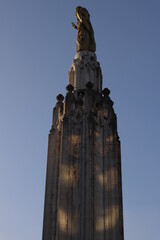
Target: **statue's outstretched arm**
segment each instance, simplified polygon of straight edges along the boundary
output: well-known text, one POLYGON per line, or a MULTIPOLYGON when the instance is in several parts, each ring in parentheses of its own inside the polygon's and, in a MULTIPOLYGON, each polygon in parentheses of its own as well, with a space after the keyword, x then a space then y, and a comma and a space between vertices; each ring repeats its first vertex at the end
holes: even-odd
POLYGON ((77 29, 77 27, 72 21, 72 27, 76 29, 77 29))

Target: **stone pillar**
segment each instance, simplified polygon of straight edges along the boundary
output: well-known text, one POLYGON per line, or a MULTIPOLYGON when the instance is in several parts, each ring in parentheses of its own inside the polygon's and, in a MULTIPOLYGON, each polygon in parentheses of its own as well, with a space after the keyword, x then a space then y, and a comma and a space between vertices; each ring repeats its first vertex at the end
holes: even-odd
POLYGON ((117 119, 113 107, 113 103, 109 96, 110 92, 106 87, 102 92, 102 78, 100 66, 97 61, 95 53, 86 51, 77 52, 69 73, 69 84, 66 89, 67 91, 64 102, 61 93, 57 97, 57 103, 53 113, 53 125, 49 136, 46 184, 43 233, 43 240, 123 240, 123 223, 122 200, 121 166, 120 149, 120 143, 117 131, 117 119))
POLYGON ((92 82, 93 85, 93 89, 100 92, 102 91, 102 75, 100 65, 98 61, 97 63, 97 58, 95 53, 90 51, 79 51, 81 52, 77 52, 73 61, 73 63, 69 72, 69 84, 73 85, 74 89, 76 90, 85 89, 85 87, 88 82, 92 82))

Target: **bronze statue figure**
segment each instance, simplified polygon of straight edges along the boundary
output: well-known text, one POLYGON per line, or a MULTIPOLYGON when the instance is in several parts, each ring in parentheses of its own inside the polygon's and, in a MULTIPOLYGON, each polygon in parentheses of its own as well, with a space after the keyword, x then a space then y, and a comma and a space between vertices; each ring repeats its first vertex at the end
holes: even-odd
POLYGON ((77 52, 80 51, 85 51, 83 50, 95 52, 96 50, 96 45, 94 37, 94 33, 90 20, 90 15, 86 8, 84 8, 80 6, 79 6, 75 8, 75 13, 77 20, 77 27, 73 22, 72 25, 76 30, 77 28, 77 52))

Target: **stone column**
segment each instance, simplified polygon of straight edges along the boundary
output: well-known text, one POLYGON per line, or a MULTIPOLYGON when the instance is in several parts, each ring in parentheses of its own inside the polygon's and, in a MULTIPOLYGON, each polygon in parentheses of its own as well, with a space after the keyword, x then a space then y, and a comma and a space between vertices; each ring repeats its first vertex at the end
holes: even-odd
POLYGON ((102 92, 102 78, 100 66, 97 61, 95 53, 87 51, 81 51, 76 54, 69 74, 69 84, 66 89, 68 90, 64 99, 60 93, 57 97, 57 103, 53 112, 53 125, 49 137, 45 203, 43 233, 43 240, 123 240, 123 219, 121 169, 120 142, 117 131, 117 119, 113 107, 113 101, 109 98, 110 91, 106 87, 102 92))

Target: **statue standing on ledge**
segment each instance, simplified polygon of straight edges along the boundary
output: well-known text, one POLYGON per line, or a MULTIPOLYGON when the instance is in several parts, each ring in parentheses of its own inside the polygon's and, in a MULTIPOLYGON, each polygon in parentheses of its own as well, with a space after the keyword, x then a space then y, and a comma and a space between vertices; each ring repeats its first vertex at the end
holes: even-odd
POLYGON ((77 20, 77 27, 73 22, 72 25, 76 30, 77 28, 77 52, 82 51, 90 51, 95 52, 96 50, 96 45, 94 37, 94 33, 90 20, 90 15, 86 8, 84 8, 80 6, 79 6, 75 9, 75 13, 77 20))

